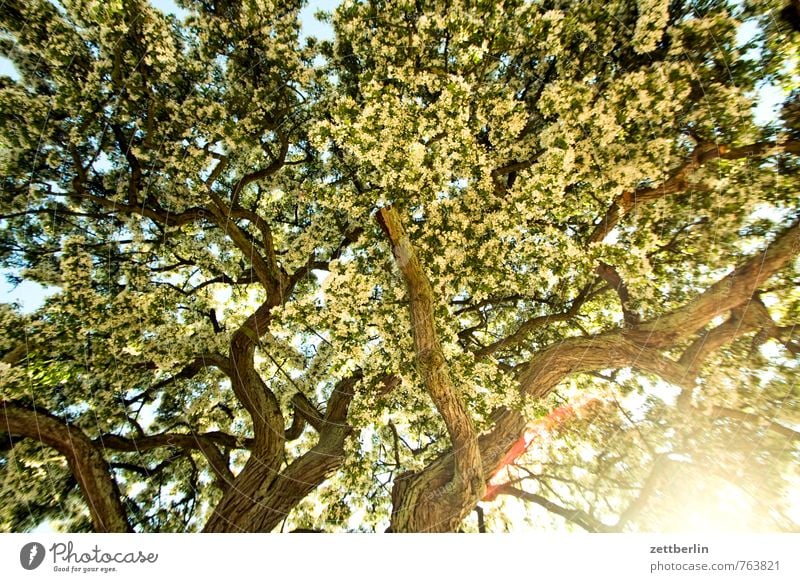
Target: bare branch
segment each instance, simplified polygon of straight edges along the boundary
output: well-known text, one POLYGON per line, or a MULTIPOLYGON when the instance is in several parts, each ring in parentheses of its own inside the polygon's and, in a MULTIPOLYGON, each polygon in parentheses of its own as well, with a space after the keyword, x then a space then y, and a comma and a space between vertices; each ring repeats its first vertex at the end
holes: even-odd
POLYGON ((574 317, 578 312, 589 296, 590 287, 587 285, 573 301, 571 305, 567 311, 561 313, 544 315, 535 317, 523 322, 517 330, 512 334, 493 343, 474 351, 476 358, 485 358, 507 347, 518 344, 523 341, 534 330, 552 322, 567 321, 574 317))
POLYGON ((666 347, 690 337, 705 327, 712 319, 748 302, 764 282, 788 264, 800 250, 800 221, 795 221, 792 225, 781 233, 763 252, 751 257, 695 299, 684 306, 654 320, 625 331, 625 336, 643 345, 655 347, 666 347))
POLYGON ((799 432, 777 422, 764 417, 760 415, 739 410, 728 407, 713 405, 708 413, 715 417, 723 417, 745 422, 749 422, 764 427, 768 430, 784 437, 790 440, 800 441, 800 432, 799 432))
POLYGON ((144 391, 129 399, 124 402, 129 405, 138 401, 152 399, 157 392, 163 388, 180 380, 193 378, 203 370, 208 367, 216 367, 229 377, 232 375, 232 369, 230 361, 221 355, 208 353, 199 356, 175 374, 167 378, 156 383, 144 391))
POLYGON ((309 275, 312 270, 328 270, 331 261, 339 259, 346 248, 357 241, 363 233, 363 228, 358 227, 344 234, 344 238, 328 259, 323 261, 316 260, 313 254, 309 258, 305 265, 290 276, 288 286, 289 290, 293 290, 297 283, 309 275))
MULTIPOLYGON (((521 392, 534 399, 543 398, 570 374, 626 367, 631 367, 657 375, 678 386, 693 384, 693 377, 685 365, 667 358, 658 351, 690 338, 717 316, 746 304, 761 285, 793 259, 800 249, 800 226, 796 222, 775 239, 763 252, 745 261, 730 274, 689 303, 655 320, 643 323, 631 329, 623 329, 594 336, 569 338, 553 345, 537 354, 520 374, 519 383, 521 392)), ((484 471, 487 479, 500 467, 509 450, 519 438, 526 426, 525 420, 519 412, 501 408, 493 414, 494 428, 479 438, 484 471)), ((398 477, 392 499, 399 503, 412 491, 426 483, 441 482, 452 469, 454 451, 447 451, 420 474, 398 477)))
POLYGON ((303 393, 299 392, 292 397, 292 404, 294 408, 295 414, 301 418, 319 432, 322 428, 324 421, 322 414, 317 409, 308 399, 303 393))
POLYGON ((658 455, 655 460, 652 467, 637 496, 622 513, 612 530, 616 531, 620 531, 641 512, 656 489, 659 481, 669 466, 671 466, 668 455, 658 455))
POLYGON ((266 168, 250 173, 242 177, 235 185, 231 195, 231 207, 237 207, 239 198, 244 187, 255 181, 262 180, 276 173, 283 167, 289 147, 289 142, 282 134, 280 137, 281 144, 281 148, 279 153, 266 168))
POLYGON ((252 266, 256 276, 270 297, 280 295, 283 287, 283 275, 278 267, 274 251, 271 247, 271 237, 264 241, 267 256, 263 256, 246 232, 238 225, 232 215, 231 209, 213 190, 209 190, 209 196, 213 203, 211 210, 214 222, 226 233, 252 266))
POLYGON ((497 490, 498 494, 508 495, 513 496, 524 501, 538 504, 549 511, 556 514, 590 532, 610 532, 612 529, 582 510, 573 509, 569 509, 555 503, 540 495, 516 488, 510 485, 502 485, 497 490))

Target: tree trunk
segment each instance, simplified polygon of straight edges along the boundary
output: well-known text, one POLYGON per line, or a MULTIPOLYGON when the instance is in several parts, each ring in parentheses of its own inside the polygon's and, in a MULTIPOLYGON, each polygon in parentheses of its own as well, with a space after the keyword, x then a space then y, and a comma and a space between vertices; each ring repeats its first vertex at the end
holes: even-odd
POLYGON ((340 467, 344 459, 344 442, 352 430, 346 423, 349 406, 354 394, 354 387, 361 378, 361 374, 357 373, 336 384, 328 401, 325 415, 318 424, 319 441, 313 448, 279 473, 276 467, 267 465, 252 456, 242 471, 237 477, 205 526, 204 532, 270 532, 280 524, 297 504, 321 484, 340 467))

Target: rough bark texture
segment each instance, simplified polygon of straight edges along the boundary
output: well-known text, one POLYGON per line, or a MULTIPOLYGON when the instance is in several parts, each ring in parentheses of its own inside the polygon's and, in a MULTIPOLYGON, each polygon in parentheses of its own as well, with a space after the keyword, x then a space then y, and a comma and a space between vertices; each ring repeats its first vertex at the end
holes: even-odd
POLYGON ((131 529, 121 502, 119 489, 101 452, 95 444, 76 426, 63 421, 41 409, 37 410, 9 401, 0 401, 2 412, 0 431, 33 439, 53 448, 66 457, 70 469, 85 497, 95 531, 107 533, 114 532, 130 532, 131 529))
MULTIPOLYGON (((732 328, 710 333, 713 338, 707 350, 699 337, 681 361, 675 361, 663 355, 660 351, 692 338, 718 316, 737 309, 744 313, 749 304, 750 314, 744 317, 747 325, 765 321, 763 307, 754 303, 754 296, 763 283, 792 260, 800 250, 800 222, 795 222, 775 239, 763 252, 750 258, 689 303, 655 320, 595 336, 571 338, 544 349, 531 360, 518 377, 520 389, 526 396, 536 399, 544 398, 562 381, 571 374, 612 368, 629 367, 657 375, 678 386, 688 387, 692 385, 702 359, 715 349, 735 338, 738 332, 732 328)), ((420 472, 402 475, 396 480, 392 495, 394 505, 391 531, 401 531, 415 507, 431 498, 441 499, 454 470, 454 454, 452 450, 445 453, 420 472)), ((496 471, 501 460, 525 429, 525 421, 518 412, 503 410, 497 412, 494 428, 479 438, 482 467, 487 479, 496 471)), ((450 508, 453 514, 470 511, 471 507, 450 508)), ((419 531, 429 531, 430 524, 422 526, 419 531)))
POLYGON ((327 412, 321 423, 318 442, 311 450, 293 462, 276 477, 266 492, 263 502, 266 510, 257 515, 252 531, 272 531, 288 514, 290 510, 334 473, 341 465, 344 459, 344 444, 352 429, 346 422, 347 412, 354 393, 354 389, 361 376, 357 374, 338 383, 329 399, 327 412))
MULTIPOLYGON (((204 455, 223 495, 204 528, 207 532, 264 532, 273 530, 300 501, 329 477, 342 464, 344 442, 350 431, 346 419, 355 384, 361 380, 360 371, 342 380, 334 388, 324 415, 301 393, 293 397, 294 416, 288 429, 277 399, 256 370, 255 355, 262 338, 269 328, 272 310, 283 302, 302 278, 314 268, 326 268, 326 263, 311 257, 308 264, 289 277, 277 264, 268 225, 233 203, 228 204, 212 192, 213 207, 202 215, 212 218, 253 261, 253 274, 266 292, 266 299, 231 336, 228 357, 215 354, 204 355, 167 380, 159 382, 135 398, 141 400, 151 399, 160 388, 178 379, 195 377, 205 367, 214 366, 230 378, 232 391, 252 420, 253 437, 243 439, 223 433, 170 433, 132 436, 102 435, 93 441, 70 425, 59 426, 60 421, 43 409, 30 410, 7 403, 5 433, 37 439, 56 448, 66 456, 91 509, 97 531, 129 531, 116 484, 110 476, 102 451, 140 452, 161 447, 175 447, 184 451, 197 450, 204 455), (319 442, 309 452, 283 468, 286 440, 299 437, 308 425, 319 433, 319 442), (264 255, 230 218, 239 215, 255 222, 262 234, 264 255), (220 449, 244 448, 251 452, 242 470, 235 477, 229 466, 229 459, 220 449)), ((331 258, 337 258, 346 247, 357 240, 361 231, 357 229, 344 235, 344 239, 331 258)), ((24 359, 25 345, 4 355, 4 364, 17 365, 24 359)))
POLYGON ((336 384, 328 401, 326 413, 318 423, 319 441, 313 448, 281 471, 257 462, 248 463, 233 483, 230 491, 223 499, 206 525, 204 532, 269 532, 276 528, 296 505, 341 466, 344 458, 344 443, 351 430, 346 421, 348 409, 354 393, 355 386, 362 376, 358 373, 336 384), (230 500, 227 506, 222 507, 226 499, 230 500))
POLYGON ((408 294, 417 367, 427 390, 444 421, 453 447, 454 471, 446 480, 437 479, 426 485, 438 494, 418 497, 416 489, 408 490, 409 502, 400 503, 393 515, 393 531, 455 531, 462 520, 484 493, 485 484, 476 431, 471 418, 451 378, 435 327, 433 294, 428 279, 421 266, 396 210, 391 207, 380 209, 377 219, 392 246, 393 254, 404 280, 408 294))
MULTIPOLYGON (((174 433, 136 437, 102 435, 93 441, 78 428, 45 411, 13 402, 3 401, 3 432, 36 440, 63 453, 85 497, 96 531, 130 531, 117 485, 102 454, 106 450, 141 451, 167 446, 203 452, 224 493, 204 531, 272 531, 303 498, 327 479, 343 462, 343 445, 350 432, 346 415, 360 373, 340 381, 331 393, 324 415, 302 394, 293 399, 294 420, 287 430, 278 402, 255 370, 253 357, 260 338, 266 331, 271 311, 287 287, 260 307, 233 336, 229 358, 220 357, 210 363, 229 375, 234 392, 253 419, 254 437, 242 440, 223 433, 179 434, 174 433), (282 469, 285 440, 299 435, 307 424, 319 433, 319 442, 307 453, 282 469), (220 449, 247 448, 252 454, 242 471, 234 478, 220 449)), ((542 399, 569 375, 611 368, 630 367, 656 375, 684 389, 678 405, 690 407, 696 377, 709 354, 746 333, 760 332, 782 340, 782 334, 757 296, 759 288, 797 255, 800 248, 800 225, 796 222, 782 233, 763 252, 753 256, 689 303, 656 319, 594 336, 570 338, 539 351, 519 373, 519 390, 529 398, 542 399), (683 344, 688 346, 677 361, 666 356, 662 351, 683 344), (728 319, 717 327, 705 330, 712 320, 728 313, 728 319)), ((392 493, 393 509, 390 531, 454 531, 484 493, 485 483, 526 428, 525 419, 516 411, 500 409, 493 414, 494 428, 478 437, 447 368, 433 321, 434 298, 428 281, 394 209, 385 209, 378 216, 391 243, 409 294, 417 363, 426 387, 446 423, 453 447, 419 472, 397 475, 392 493)), ((767 430, 791 439, 799 438, 794 430, 740 411, 717 408, 712 413, 735 420, 763 425, 767 430)), ((525 339, 522 332, 502 346, 525 339)), ((600 530, 584 519, 581 524, 600 530)))
POLYGON ((253 512, 263 508, 264 491, 278 472, 283 456, 285 432, 283 416, 278 402, 273 393, 266 386, 254 367, 254 354, 258 337, 265 331, 269 321, 269 311, 274 305, 265 302, 234 334, 231 342, 230 357, 233 371, 231 381, 234 392, 253 420, 254 444, 247 462, 216 508, 205 527, 205 531, 215 532, 230 531, 252 531, 253 512))

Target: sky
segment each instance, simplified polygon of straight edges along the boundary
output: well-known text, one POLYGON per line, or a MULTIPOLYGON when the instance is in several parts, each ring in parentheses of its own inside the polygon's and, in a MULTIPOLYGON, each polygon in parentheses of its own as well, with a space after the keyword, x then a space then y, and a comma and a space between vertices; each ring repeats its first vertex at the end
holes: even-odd
MULTIPOLYGON (((310 36, 314 36, 320 39, 331 39, 333 35, 331 27, 328 24, 318 21, 314 16, 317 11, 322 10, 327 12, 331 11, 339 4, 339 0, 311 0, 301 11, 300 16, 303 37, 310 36)), ((189 13, 177 6, 173 0, 150 0, 153 5, 168 14, 173 14, 180 19, 184 17, 189 13)))
MULTIPOLYGON (((47 289, 35 283, 26 281, 15 287, 9 284, 4 277, 0 276, 0 303, 18 303, 24 312, 32 312, 42 305, 46 297, 56 289, 47 289)), ((300 19, 302 28, 301 37, 314 36, 320 39, 333 39, 333 31, 331 26, 316 19, 314 14, 321 10, 329 13, 339 4, 339 0, 312 0, 301 10, 300 19)), ((754 110, 756 121, 760 123, 766 123, 775 119, 778 107, 784 96, 782 90, 777 87, 768 85, 759 89, 758 104, 754 110)), ((150 0, 153 5, 168 14, 173 14, 179 18, 183 18, 189 13, 177 6, 174 0, 150 0)), ((12 65, 7 58, 0 56, 0 76, 5 76, 18 77, 12 65)), ((745 25, 740 32, 740 41, 743 42, 755 33, 755 27, 745 25)))

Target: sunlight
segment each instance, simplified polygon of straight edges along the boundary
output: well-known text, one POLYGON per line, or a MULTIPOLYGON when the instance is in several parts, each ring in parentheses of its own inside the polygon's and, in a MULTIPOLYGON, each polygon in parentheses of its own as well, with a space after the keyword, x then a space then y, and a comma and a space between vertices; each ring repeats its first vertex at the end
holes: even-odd
POLYGON ((752 531, 766 528, 768 519, 766 515, 759 515, 752 498, 739 487, 710 475, 693 480, 685 480, 686 475, 680 475, 675 480, 675 484, 681 491, 669 500, 668 505, 673 509, 665 519, 663 531, 673 531, 707 533, 738 532, 752 531))

